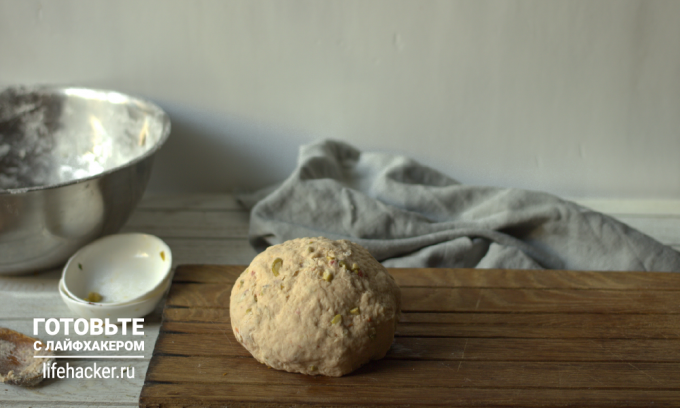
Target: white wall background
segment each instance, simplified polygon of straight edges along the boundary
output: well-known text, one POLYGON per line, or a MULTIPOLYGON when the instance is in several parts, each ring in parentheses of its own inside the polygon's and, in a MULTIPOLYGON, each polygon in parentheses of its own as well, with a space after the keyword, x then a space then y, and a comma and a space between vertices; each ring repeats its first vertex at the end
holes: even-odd
POLYGON ((228 192, 234 187, 255 188, 285 178, 294 167, 298 145, 320 138, 344 139, 362 149, 403 152, 466 183, 538 189, 572 197, 635 198, 680 198, 680 1, 643 0, 497 1, 313 1, 177 1, 161 0, 109 1, 75 0, 66 1, 0 0, 0 84, 60 83, 109 88, 150 98, 169 111, 175 131, 158 157, 150 188, 157 191, 228 192))

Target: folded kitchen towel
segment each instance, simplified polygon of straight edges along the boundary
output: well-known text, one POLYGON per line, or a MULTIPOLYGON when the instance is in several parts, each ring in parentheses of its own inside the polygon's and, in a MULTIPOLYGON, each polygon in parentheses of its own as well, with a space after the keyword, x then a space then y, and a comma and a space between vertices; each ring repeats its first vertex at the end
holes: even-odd
POLYGON ((669 247, 610 217, 546 193, 526 190, 462 185, 454 179, 404 156, 372 152, 363 152, 343 142, 324 141, 300 147, 297 169, 282 183, 253 193, 239 195, 239 201, 251 209, 249 241, 257 251, 296 237, 324 236, 333 239, 348 239, 364 246, 387 267, 452 267, 597 270, 680 271, 680 253, 669 247))

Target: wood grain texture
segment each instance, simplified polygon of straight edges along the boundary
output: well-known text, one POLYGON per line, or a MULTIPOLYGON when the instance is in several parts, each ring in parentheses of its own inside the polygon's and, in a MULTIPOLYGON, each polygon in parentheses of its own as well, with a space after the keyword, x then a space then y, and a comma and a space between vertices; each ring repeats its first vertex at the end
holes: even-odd
MULTIPOLYGON (((406 337, 397 336, 386 358, 400 360, 473 361, 518 361, 609 362, 614 357, 623 362, 669 362, 680 363, 676 350, 680 347, 680 339, 607 339, 519 338, 440 338, 406 337)), ((159 336, 156 345, 156 352, 171 355, 182 355, 188 350, 192 350, 190 356, 213 357, 249 357, 249 352, 234 340, 229 326, 223 325, 223 331, 208 333, 181 333, 165 332, 159 336)))
MULTIPOLYGON (((508 338, 535 338, 548 339, 553 338, 598 339, 602 338, 621 339, 637 338, 648 339, 669 339, 680 338, 680 329, 678 315, 629 315, 621 314, 612 319, 610 315, 602 314, 591 315, 582 314, 463 314, 451 313, 458 322, 448 324, 426 323, 414 324, 402 321, 397 329, 396 335, 403 337, 467 337, 508 338), (639 330, 642 326, 646 330, 639 330)), ((177 333, 221 333, 228 329, 226 325, 213 323, 165 321, 164 326, 165 330, 177 333)), ((228 309, 220 316, 228 324, 228 309)), ((436 316, 448 316, 448 314, 432 314, 436 316)), ((214 311, 217 309, 202 309, 206 311, 214 311)), ((412 314, 408 313, 401 316, 406 317, 412 314)))
POLYGON ((193 406, 212 407, 255 407, 259 406, 274 407, 288 406, 301 407, 421 407, 425 406, 498 407, 542 407, 549 406, 572 407, 625 407, 676 406, 680 398, 680 390, 638 390, 623 393, 621 389, 587 389, 522 387, 518 388, 490 388, 470 386, 465 388, 433 387, 419 387, 413 388, 401 387, 389 389, 369 386, 357 387, 314 385, 297 386, 269 384, 264 387, 260 384, 162 383, 147 382, 143 388, 140 406, 157 407, 193 406))
MULTIPOLYGON (((402 287, 403 311, 414 312, 451 312, 540 313, 655 313, 665 314, 680 313, 680 302, 678 302, 678 291, 658 290, 633 291, 611 290, 530 289, 472 288, 424 288, 402 287)), ((175 307, 228 308, 232 284, 228 283, 174 283, 166 304, 175 307)))
POLYGON ((680 280, 679 274, 552 271, 438 269, 390 269, 402 288, 404 312, 392 347, 385 359, 371 363, 343 378, 312 377, 273 370, 256 362, 234 338, 230 324, 228 304, 231 286, 245 267, 241 265, 223 266, 179 266, 163 314, 163 323, 140 398, 140 406, 564 406, 672 406, 680 401, 680 280))
POLYGON ((462 388, 470 386, 489 388, 576 388, 659 389, 674 390, 680 382, 680 363, 646 363, 608 362, 579 363, 482 361, 402 360, 387 359, 367 364, 350 375, 338 378, 319 376, 313 377, 270 369, 251 358, 206 357, 194 356, 165 356, 151 362, 147 376, 147 381, 174 383, 259 384, 265 387, 270 384, 297 386, 315 385, 338 386, 360 388, 367 386, 388 390, 402 387, 415 388, 423 387, 462 388))
MULTIPOLYGON (((457 288, 463 287, 533 289, 605 289, 612 290, 631 289, 680 290, 680 274, 669 273, 663 274, 652 274, 645 272, 604 272, 546 270, 530 274, 523 270, 489 269, 411 268, 389 268, 390 273, 401 287, 416 287, 457 288)), ((184 265, 175 272, 174 281, 186 283, 233 283, 246 267, 245 265, 184 265)))
MULTIPOLYGON (((565 338, 586 339, 615 338, 628 339, 632 338, 655 339, 680 339, 680 314, 618 314, 614 320, 610 315, 585 313, 579 314, 561 314, 557 313, 541 314, 531 314, 515 313, 509 314, 487 313, 417 313, 403 313, 395 335, 405 337, 483 337, 506 338, 565 338)), ((175 308, 169 307, 164 310, 164 329, 179 333, 218 333, 225 329, 219 323, 229 324, 229 310, 212 308, 175 308)))

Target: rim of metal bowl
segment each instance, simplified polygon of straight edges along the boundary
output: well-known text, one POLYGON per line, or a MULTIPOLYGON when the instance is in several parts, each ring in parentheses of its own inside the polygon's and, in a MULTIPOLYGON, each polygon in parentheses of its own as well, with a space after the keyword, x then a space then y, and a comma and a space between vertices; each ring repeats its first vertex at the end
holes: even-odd
POLYGON ((143 154, 123 164, 99 173, 85 177, 60 183, 41 186, 37 186, 8 189, 0 189, 0 196, 18 194, 36 191, 53 189, 85 182, 113 173, 123 168, 128 167, 143 160, 156 153, 164 144, 168 139, 171 129, 171 123, 168 115, 159 105, 144 98, 106 89, 92 88, 73 86, 62 86, 39 85, 35 86, 6 86, 0 90, 1 93, 9 89, 21 89, 34 92, 47 91, 56 94, 66 94, 70 91, 76 93, 107 94, 117 99, 135 103, 158 113, 162 119, 162 132, 158 141, 147 151, 143 154))

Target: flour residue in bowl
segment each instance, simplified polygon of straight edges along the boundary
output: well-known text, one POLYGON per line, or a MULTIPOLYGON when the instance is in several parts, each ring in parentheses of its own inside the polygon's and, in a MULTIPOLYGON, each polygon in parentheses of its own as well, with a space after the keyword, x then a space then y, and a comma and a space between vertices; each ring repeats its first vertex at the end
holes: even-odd
POLYGON ((163 124, 161 113, 132 108, 126 104, 110 104, 113 93, 87 90, 87 95, 78 95, 86 90, 71 89, 62 94, 42 92, 38 89, 24 88, 10 88, 0 93, 0 190, 11 190, 54 185, 94 176, 128 163, 151 149, 160 137, 163 124))

